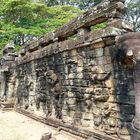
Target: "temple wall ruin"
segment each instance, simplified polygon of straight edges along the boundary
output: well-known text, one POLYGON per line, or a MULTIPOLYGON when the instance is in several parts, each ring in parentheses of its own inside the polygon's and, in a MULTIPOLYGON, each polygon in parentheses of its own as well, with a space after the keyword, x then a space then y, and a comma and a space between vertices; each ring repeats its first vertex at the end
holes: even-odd
POLYGON ((36 40, 25 46, 18 56, 15 60, 15 64, 12 72, 7 81, 7 94, 13 96, 16 100, 16 107, 25 110, 34 114, 53 119, 60 120, 61 123, 68 124, 74 126, 82 127, 87 130, 96 130, 107 135, 110 135, 115 138, 119 138, 130 139, 129 126, 134 116, 134 97, 133 74, 132 64, 131 60, 127 59, 123 53, 123 51, 115 46, 115 37, 132 30, 132 25, 128 22, 122 19, 125 10, 125 8, 122 2, 118 1, 113 3, 104 3, 104 5, 99 5, 95 8, 88 11, 79 17, 69 23, 37 40, 36 40), (104 20, 107 24, 107 28, 91 32, 90 27, 97 24, 104 22, 104 20))

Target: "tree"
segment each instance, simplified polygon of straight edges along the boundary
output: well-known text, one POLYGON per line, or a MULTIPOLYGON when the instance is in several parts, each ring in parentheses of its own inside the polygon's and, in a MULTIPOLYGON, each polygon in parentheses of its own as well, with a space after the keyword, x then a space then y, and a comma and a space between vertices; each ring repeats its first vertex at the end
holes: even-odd
POLYGON ((132 22, 134 26, 134 31, 140 31, 140 0, 132 0, 128 1, 127 5, 128 9, 127 12, 127 16, 128 20, 132 22))
POLYGON ((13 40, 17 47, 18 48, 19 48, 27 43, 34 38, 37 38, 50 31, 51 31, 64 24, 81 13, 80 9, 76 8, 72 6, 66 6, 68 5, 60 6, 48 7, 44 4, 43 3, 39 3, 39 1, 21 0, 6 0, 8 1, 3 1, 0 7, 0 47, 4 46, 8 41, 13 40))

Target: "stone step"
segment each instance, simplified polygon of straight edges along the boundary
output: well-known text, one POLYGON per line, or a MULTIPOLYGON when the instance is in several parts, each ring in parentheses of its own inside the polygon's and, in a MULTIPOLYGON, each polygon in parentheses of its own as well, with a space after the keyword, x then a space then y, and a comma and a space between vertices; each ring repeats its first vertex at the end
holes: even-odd
POLYGON ((0 109, 4 110, 5 109, 13 109, 15 104, 14 102, 0 102, 0 109))

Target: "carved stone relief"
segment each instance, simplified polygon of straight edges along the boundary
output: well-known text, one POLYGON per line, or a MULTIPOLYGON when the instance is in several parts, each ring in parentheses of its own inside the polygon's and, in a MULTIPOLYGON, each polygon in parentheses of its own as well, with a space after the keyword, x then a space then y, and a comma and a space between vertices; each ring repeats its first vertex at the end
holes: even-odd
POLYGON ((113 93, 113 89, 114 89, 111 79, 110 81, 111 72, 105 72, 99 65, 98 67, 95 61, 91 61, 89 65, 88 64, 87 73, 88 73, 91 84, 92 85, 88 87, 85 92, 86 93, 84 99, 86 107, 90 109, 91 107, 92 109, 93 115, 93 119, 94 127, 103 131, 104 131, 109 134, 110 133, 117 133, 118 125, 118 120, 115 119, 115 113, 117 112, 112 110, 113 106, 108 103, 109 96, 113 93), (100 108, 99 106, 100 104, 100 108), (112 116, 113 114, 113 118, 112 116))
POLYGON ((54 113, 55 117, 57 118, 61 118, 62 114, 61 115, 62 105, 61 106, 62 99, 61 86, 60 86, 58 77, 53 70, 47 70, 47 67, 44 66, 44 68, 40 67, 41 68, 36 68, 36 74, 37 78, 36 85, 36 106, 38 110, 40 107, 40 103, 43 103, 44 105, 44 112, 45 112, 47 117, 52 115, 54 113), (53 112, 52 112, 54 107, 55 113, 53 112))

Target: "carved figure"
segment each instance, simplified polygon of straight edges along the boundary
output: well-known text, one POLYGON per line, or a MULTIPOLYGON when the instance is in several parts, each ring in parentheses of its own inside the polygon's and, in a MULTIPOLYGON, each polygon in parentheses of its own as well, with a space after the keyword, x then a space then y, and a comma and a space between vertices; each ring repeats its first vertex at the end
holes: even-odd
MULTIPOLYGON (((108 72, 103 71, 103 69, 98 66, 97 65, 95 61, 91 61, 89 65, 88 66, 89 79, 90 79, 92 86, 88 87, 86 91, 89 96, 84 98, 86 104, 88 108, 91 108, 92 104, 94 104, 93 111, 94 120, 94 124, 97 128, 102 130, 105 131, 110 130, 112 127, 112 131, 113 130, 115 126, 115 130, 116 128, 116 124, 113 123, 116 121, 111 120, 110 114, 111 114, 112 109, 107 102, 109 98, 109 95, 111 91, 111 88, 107 86, 106 87, 106 82, 110 77, 111 73, 110 71, 108 72), (103 106, 99 107, 98 108, 98 104, 103 104, 103 106)), ((115 132, 112 133, 116 133, 116 131, 115 132)))
POLYGON ((24 77, 24 79, 21 79, 19 82, 19 84, 17 88, 17 96, 18 100, 17 98, 17 103, 22 106, 24 105, 24 107, 26 110, 29 106, 29 87, 30 85, 27 77, 24 77))
MULTIPOLYGON (((100 109, 94 109, 93 114, 94 112, 94 125, 98 128, 102 130, 108 134, 118 134, 118 128, 119 130, 118 126, 118 122, 115 118, 115 115, 114 115, 112 116, 113 111, 112 110, 113 106, 109 106, 109 105, 106 101, 100 109)), ((113 113, 115 114, 115 112, 113 113)))
POLYGON ((46 112, 45 103, 46 105, 47 96, 49 91, 47 90, 47 86, 45 73, 47 69, 46 70, 45 65, 41 64, 44 62, 42 61, 43 62, 38 61, 40 62, 37 61, 35 64, 35 73, 37 78, 36 79, 36 84, 35 88, 36 86, 35 93, 35 98, 36 108, 39 109, 40 109, 40 105, 42 102, 43 111, 46 112))
POLYGON ((43 73, 43 75, 38 74, 43 70, 37 69, 37 75, 39 76, 37 80, 36 91, 36 101, 37 109, 41 108, 40 107, 40 102, 44 103, 45 105, 44 111, 46 112, 46 116, 50 116, 52 113, 53 106, 54 106, 55 112, 56 119, 57 118, 61 118, 62 114, 61 113, 62 107, 61 90, 61 86, 60 86, 58 77, 54 72, 53 70, 48 70, 48 71, 43 73))
MULTIPOLYGON (((53 96, 53 103, 55 111, 56 118, 61 118, 62 116, 61 112, 62 108, 62 101, 61 97, 62 99, 61 94, 62 96, 61 91, 61 86, 60 86, 58 77, 54 72, 53 70, 50 70, 45 73, 46 77, 47 84, 49 89, 50 94, 53 96)), ((46 108, 49 108, 50 107, 49 103, 46 102, 46 108)))
POLYGON ((37 81, 36 88, 36 105, 38 110, 40 107, 40 102, 46 103, 47 94, 46 91, 47 93, 46 86, 46 78, 44 76, 40 76, 37 81))
POLYGON ((94 124, 95 126, 100 128, 101 129, 105 129, 105 127, 107 124, 107 119, 110 113, 109 106, 107 103, 103 103, 105 104, 102 106, 102 108, 96 110, 95 108, 94 111, 94 124))
MULTIPOLYGON (((108 88, 104 88, 102 82, 106 81, 109 77, 111 73, 112 72, 109 72, 105 73, 101 68, 97 66, 95 61, 91 61, 89 65, 89 69, 90 73, 89 75, 90 81, 91 81, 93 85, 92 88, 89 88, 93 90, 90 90, 90 92, 92 95, 94 101, 100 101, 104 102, 107 101, 107 100, 109 96, 110 90, 108 88)), ((87 90, 88 92, 88 89, 87 90)))
POLYGON ((35 99, 35 94, 33 90, 33 86, 34 86, 33 82, 29 82, 29 88, 28 86, 29 90, 29 102, 30 106, 33 106, 35 99))

